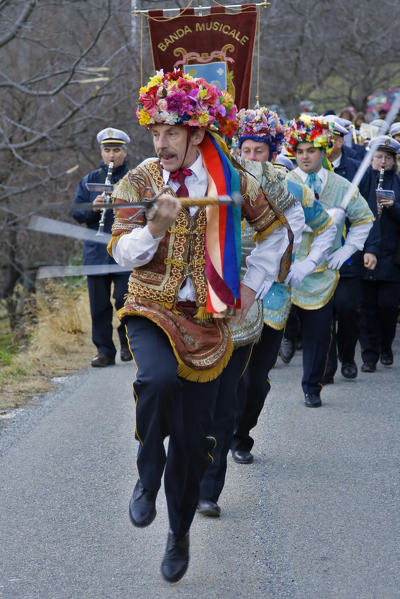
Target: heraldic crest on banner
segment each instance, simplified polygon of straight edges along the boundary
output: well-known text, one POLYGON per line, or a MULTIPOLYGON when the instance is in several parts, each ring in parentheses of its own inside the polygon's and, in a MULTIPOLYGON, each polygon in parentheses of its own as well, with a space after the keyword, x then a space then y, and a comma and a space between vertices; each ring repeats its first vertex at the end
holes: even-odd
POLYGON ((176 48, 173 53, 176 57, 180 56, 183 57, 174 64, 174 68, 182 68, 184 72, 196 78, 201 77, 221 90, 227 90, 235 101, 235 88, 233 78, 233 70, 229 68, 229 63, 234 63, 234 58, 227 56, 228 51, 234 52, 235 47, 231 44, 225 44, 220 50, 216 50, 209 53, 188 52, 183 48, 176 48))

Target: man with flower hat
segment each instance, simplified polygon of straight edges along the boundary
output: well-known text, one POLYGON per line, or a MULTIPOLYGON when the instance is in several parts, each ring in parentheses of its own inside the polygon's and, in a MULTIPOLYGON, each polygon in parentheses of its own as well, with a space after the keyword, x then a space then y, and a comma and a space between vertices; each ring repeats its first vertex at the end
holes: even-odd
MULTIPOLYGON (((250 323, 246 323, 244 329, 240 334, 234 354, 228 367, 223 374, 214 416, 213 431, 217 441, 217 445, 213 454, 214 461, 207 469, 201 482, 198 512, 204 516, 215 517, 220 516, 220 508, 217 502, 224 485, 227 466, 227 456, 231 445, 239 399, 245 404, 245 392, 238 394, 237 390, 241 374, 251 368, 252 374, 256 379, 256 394, 246 410, 244 428, 248 420, 252 421, 256 411, 256 422, 267 392, 267 376, 279 348, 281 332, 262 324, 261 320, 259 334, 262 338, 252 347, 254 339, 245 333, 252 330, 250 323), (253 359, 261 346, 261 355, 253 359)), ((290 192, 278 193, 281 189, 285 190, 287 185, 283 184, 284 174, 275 169, 270 161, 276 156, 277 149, 284 136, 282 123, 276 113, 263 107, 252 110, 241 110, 238 114, 239 125, 238 132, 238 142, 242 156, 237 159, 257 180, 262 187, 268 189, 281 215, 282 220, 289 225, 294 237, 294 244, 298 243, 304 224, 304 215, 300 204, 290 192), (243 160, 243 155, 250 159, 243 160)), ((250 253, 254 247, 251 228, 245 225, 242 232, 242 243, 243 257, 250 253)), ((233 448, 232 455, 236 462, 246 463, 246 456, 250 455, 246 448, 240 446, 233 448)), ((286 237, 282 251, 292 251, 291 235, 286 237)), ((282 284, 274 283, 266 297, 270 294, 272 289, 282 284)), ((248 428, 245 441, 248 441, 248 428)))
POLYGON ((150 211, 143 213, 138 208, 116 209, 109 251, 121 266, 133 269, 130 277, 128 296, 119 317, 126 317, 127 335, 137 368, 134 392, 136 403, 136 436, 140 443, 137 460, 139 475, 130 503, 130 515, 133 525, 148 526, 156 516, 156 498, 163 472, 170 527, 165 555, 161 565, 162 576, 171 583, 179 580, 185 573, 189 560, 189 529, 194 516, 199 496, 199 487, 214 441, 210 436, 213 411, 222 372, 229 361, 233 348, 226 317, 237 309, 241 322, 258 293, 287 272, 287 266, 282 260, 282 243, 286 233, 268 201, 268 189, 264 192, 253 177, 232 167, 227 148, 215 130, 232 137, 237 128, 236 109, 230 96, 202 79, 195 79, 179 70, 169 73, 158 72, 140 92, 137 113, 140 123, 150 129, 158 159, 147 159, 123 178, 113 192, 113 201, 135 203, 158 196, 150 211), (240 243, 240 222, 242 214, 253 227, 256 245, 243 281, 239 282, 241 256, 240 243), (236 193, 244 197, 242 207, 218 205, 198 206, 200 199, 236 193), (170 438, 167 455, 163 443, 166 436, 170 438))
MULTIPOLYGON (((365 200, 360 194, 357 188, 342 177, 329 170, 329 165, 326 161, 325 154, 334 145, 334 125, 321 118, 303 115, 289 125, 285 134, 285 144, 287 151, 296 156, 298 167, 288 174, 288 179, 295 182, 303 182, 313 191, 316 198, 331 214, 337 227, 337 232, 329 252, 325 254, 323 262, 313 268, 300 284, 292 289, 292 301, 297 307, 302 326, 303 364, 302 386, 307 407, 321 407, 320 390, 331 338, 332 316, 332 300, 339 278, 339 268, 358 250, 362 250, 372 224, 374 217, 365 200), (342 239, 344 224, 346 217, 350 224, 343 246, 342 239)), ((309 251, 314 234, 311 230, 305 230, 295 256, 294 266, 298 263, 305 265, 313 259, 309 251)))
MULTIPOLYGON (((264 298, 264 327, 260 342, 254 346, 248 368, 239 385, 239 398, 237 419, 232 444, 232 458, 239 463, 250 463, 254 460, 250 451, 254 442, 249 433, 256 425, 270 388, 269 373, 276 361, 291 304, 291 286, 298 286, 304 277, 309 273, 309 269, 299 262, 292 265, 287 282, 275 282, 264 298)), ((313 261, 309 263, 311 268, 315 268, 323 259, 324 253, 331 245, 336 232, 335 224, 305 184, 297 184, 299 189, 297 194, 300 199, 302 208, 301 218, 295 222, 285 213, 295 236, 293 252, 300 243, 304 224, 313 230, 313 241, 309 251, 313 261)), ((241 110, 238 114, 239 125, 238 134, 243 157, 247 157, 249 148, 261 143, 268 148, 271 161, 276 158, 276 153, 282 143, 284 136, 284 128, 279 122, 277 115, 265 108, 253 110, 241 110)), ((287 179, 289 188, 295 184, 287 179)), ((253 153, 253 160, 257 160, 257 154, 253 153)))

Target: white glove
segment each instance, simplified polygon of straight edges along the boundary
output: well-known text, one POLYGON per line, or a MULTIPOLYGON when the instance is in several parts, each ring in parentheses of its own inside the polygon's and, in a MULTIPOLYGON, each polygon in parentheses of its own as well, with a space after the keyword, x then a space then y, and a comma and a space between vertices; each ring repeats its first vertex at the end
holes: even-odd
POLYGON ((338 269, 343 265, 346 260, 350 258, 357 249, 350 245, 345 245, 332 253, 328 258, 328 267, 333 270, 338 269))
POLYGON ((306 259, 294 262, 291 266, 288 274, 285 280, 285 283, 290 283, 292 287, 298 287, 306 276, 312 273, 315 269, 317 265, 315 261, 307 257, 306 259))
POLYGON ((326 211, 332 219, 335 225, 343 225, 344 222, 346 217, 346 213, 344 209, 340 207, 334 207, 332 208, 326 209, 326 211))

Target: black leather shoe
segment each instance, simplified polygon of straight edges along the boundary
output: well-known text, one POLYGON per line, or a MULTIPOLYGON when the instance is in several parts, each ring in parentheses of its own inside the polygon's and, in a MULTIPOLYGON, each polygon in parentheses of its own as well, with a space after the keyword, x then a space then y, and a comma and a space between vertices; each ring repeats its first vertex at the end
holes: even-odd
POLYGON ((389 352, 382 352, 381 354, 380 361, 382 365, 389 366, 393 364, 393 354, 391 350, 387 351, 389 352))
POLYGON ((189 532, 182 538, 175 537, 177 536, 169 531, 168 536, 166 550, 161 566, 161 572, 164 579, 171 583, 179 581, 184 575, 187 569, 189 561, 189 532))
POLYGON ((324 386, 330 384, 334 384, 334 376, 330 375, 325 375, 321 380, 321 384, 324 386))
POLYGON ((319 395, 315 394, 305 394, 305 403, 306 407, 313 407, 311 408, 320 407, 322 404, 321 399, 319 395))
POLYGON ((155 505, 157 494, 157 492, 145 490, 139 478, 133 492, 129 505, 129 513, 131 521, 136 527, 145 527, 151 524, 156 515, 156 509, 155 505))
POLYGON ((358 372, 357 365, 354 363, 343 363, 341 367, 341 372, 344 378, 349 379, 353 379, 357 377, 358 372))
POLYGON ((231 451, 233 460, 237 463, 242 464, 249 464, 253 462, 254 458, 252 454, 249 451, 245 450, 238 450, 236 449, 231 451))
POLYGON ((376 371, 376 364, 371 362, 364 362, 361 367, 361 370, 362 372, 371 373, 376 371))
POLYGON ((287 364, 290 362, 294 355, 295 351, 295 345, 293 341, 284 337, 283 336, 281 343, 279 353, 281 358, 283 362, 287 364))
POLYGON ((106 367, 111 365, 115 365, 115 357, 109 356, 105 354, 99 353, 92 359, 91 363, 91 367, 106 367))
POLYGON ((221 508, 219 507, 217 503, 209 500, 204 500, 200 499, 198 503, 197 511, 204 516, 213 517, 219 517, 221 512, 221 508))
POLYGON ((121 361, 125 362, 130 361, 134 358, 133 357, 130 350, 128 345, 121 345, 120 355, 121 361))

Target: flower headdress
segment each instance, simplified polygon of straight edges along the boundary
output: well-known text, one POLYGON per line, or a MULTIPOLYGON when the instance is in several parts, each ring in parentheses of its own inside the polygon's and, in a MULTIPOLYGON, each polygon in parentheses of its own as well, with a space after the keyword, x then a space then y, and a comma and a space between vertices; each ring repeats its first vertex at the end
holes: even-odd
POLYGON ((239 122, 238 130, 237 134, 239 138, 240 147, 245 139, 252 139, 255 141, 265 142, 269 144, 272 152, 276 151, 284 137, 284 127, 283 123, 275 112, 265 107, 253 109, 241 109, 238 113, 237 117, 239 122))
POLYGON ((180 70, 165 73, 161 70, 151 77, 146 87, 141 88, 136 112, 140 125, 150 126, 156 124, 183 125, 195 127, 204 127, 213 129, 229 137, 233 136, 237 128, 237 108, 228 92, 219 90, 216 86, 210 84, 202 78, 194 78, 180 70))
POLYGON ((315 117, 308 115, 301 115, 300 117, 290 122, 286 130, 284 144, 287 152, 289 156, 294 156, 297 144, 300 143, 312 143, 314 146, 326 151, 333 147, 334 143, 334 124, 326 121, 320 117, 315 117))

